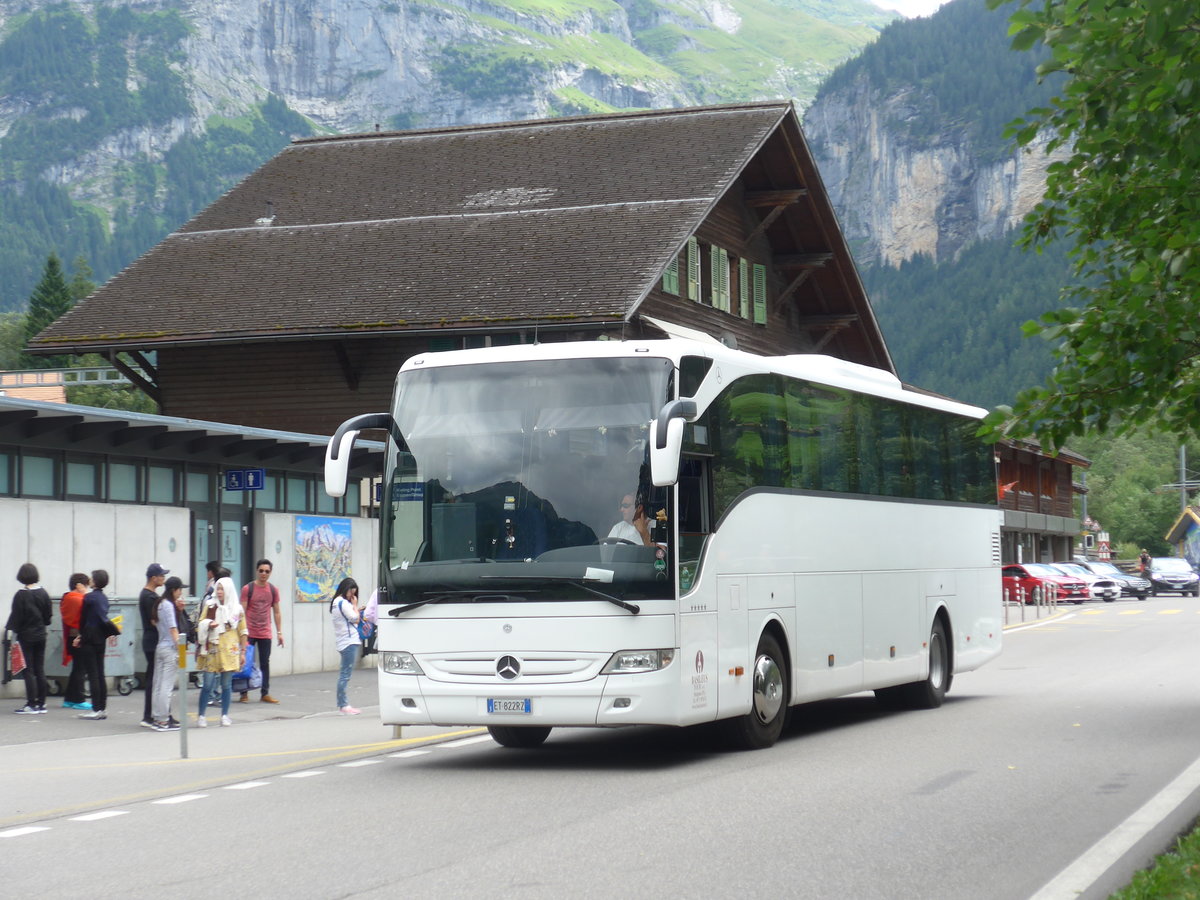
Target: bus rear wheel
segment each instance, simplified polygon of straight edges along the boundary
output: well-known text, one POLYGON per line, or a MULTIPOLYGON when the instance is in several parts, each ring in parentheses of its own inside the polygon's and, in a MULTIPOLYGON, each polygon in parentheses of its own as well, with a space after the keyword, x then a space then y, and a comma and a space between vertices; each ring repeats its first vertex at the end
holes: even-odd
POLYGON ((943 619, 939 617, 934 620, 928 645, 929 674, 924 680, 894 687, 876 690, 876 700, 886 708, 906 707, 913 709, 933 709, 941 706, 952 682, 953 676, 949 646, 943 619))
POLYGON ((548 727, 526 726, 489 726, 488 730, 494 741, 503 746, 514 748, 530 748, 540 746, 548 737, 552 729, 548 727))
POLYGON ((759 641, 752 671, 752 706, 748 714, 725 722, 726 734, 732 744, 741 749, 764 749, 773 745, 781 735, 786 719, 790 694, 788 672, 780 645, 772 634, 764 632, 759 641))

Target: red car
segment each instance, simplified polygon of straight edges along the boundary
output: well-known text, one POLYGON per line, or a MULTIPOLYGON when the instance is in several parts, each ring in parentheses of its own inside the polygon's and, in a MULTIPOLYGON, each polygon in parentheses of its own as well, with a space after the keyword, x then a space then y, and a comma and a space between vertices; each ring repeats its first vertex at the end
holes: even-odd
MULTIPOLYGON (((1089 596, 1088 586, 1083 580, 1062 574, 1049 565, 1036 563, 1005 565, 1002 570, 1002 580, 1005 599, 1015 599, 1021 591, 1027 604, 1034 602, 1034 588, 1044 591, 1054 590, 1059 601, 1070 601, 1076 604, 1082 604, 1089 596)), ((1050 595, 1046 593, 1047 600, 1050 595)))

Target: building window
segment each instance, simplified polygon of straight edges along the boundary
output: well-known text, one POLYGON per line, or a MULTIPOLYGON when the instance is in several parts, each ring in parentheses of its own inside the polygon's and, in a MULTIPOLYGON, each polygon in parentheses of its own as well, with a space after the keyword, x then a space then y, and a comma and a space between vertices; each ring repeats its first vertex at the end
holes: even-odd
POLYGON ((21 495, 26 496, 51 497, 55 496, 55 460, 50 457, 21 454, 21 495))
POLYGON ((138 502, 140 498, 138 465, 132 463, 110 462, 108 468, 108 499, 111 501, 138 502))
POLYGON ((162 504, 172 504, 176 502, 175 470, 169 467, 152 465, 148 467, 147 484, 148 491, 147 496, 148 502, 162 504))
POLYGON ((202 472, 188 472, 185 479, 186 489, 186 498, 189 503, 210 503, 212 498, 212 477, 210 473, 202 472))
POLYGON ((98 496, 98 466, 93 462, 69 461, 66 465, 66 492, 68 496, 94 498, 98 496))
POLYGON ((360 493, 360 485, 356 480, 347 484, 346 492, 343 500, 344 508, 344 515, 357 516, 361 514, 360 493))
POLYGON ((316 491, 316 511, 319 513, 327 513, 332 514, 337 512, 336 500, 325 491, 322 484, 318 484, 316 491))
POLYGON ((307 479, 302 476, 286 476, 286 490, 287 510, 297 512, 307 511, 307 479))
POLYGON ((264 484, 262 490, 247 493, 247 500, 250 500, 249 495, 253 494, 254 508, 259 509, 273 510, 278 508, 277 497, 277 477, 268 471, 264 478, 264 484))
POLYGON ((10 493, 10 477, 11 455, 7 453, 0 453, 0 495, 5 495, 10 493))
POLYGON ((747 259, 739 258, 738 263, 738 313, 742 319, 751 319, 752 294, 750 283, 750 265, 747 259))

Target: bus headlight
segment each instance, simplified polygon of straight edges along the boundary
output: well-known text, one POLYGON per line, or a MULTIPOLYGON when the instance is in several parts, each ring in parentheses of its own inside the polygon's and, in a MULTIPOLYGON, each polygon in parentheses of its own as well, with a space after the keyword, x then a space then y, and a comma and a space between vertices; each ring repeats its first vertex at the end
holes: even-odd
POLYGON ((632 650, 619 651, 612 656, 602 670, 600 674, 623 674, 640 673, 656 671, 664 668, 672 662, 676 651, 672 648, 664 649, 632 650))
POLYGON ((384 651, 380 653, 382 669, 391 674, 408 675, 423 675, 424 673, 413 655, 406 651, 384 651))

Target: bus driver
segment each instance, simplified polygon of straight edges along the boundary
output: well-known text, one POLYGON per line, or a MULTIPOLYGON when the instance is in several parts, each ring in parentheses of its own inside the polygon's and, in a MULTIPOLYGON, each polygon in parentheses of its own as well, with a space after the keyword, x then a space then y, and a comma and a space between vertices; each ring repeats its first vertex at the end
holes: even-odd
POLYGON ((649 546, 653 545, 650 533, 650 521, 646 518, 642 505, 635 502, 634 494, 625 494, 622 499, 620 505, 622 520, 616 523, 609 532, 608 537, 620 539, 641 546, 649 546))

